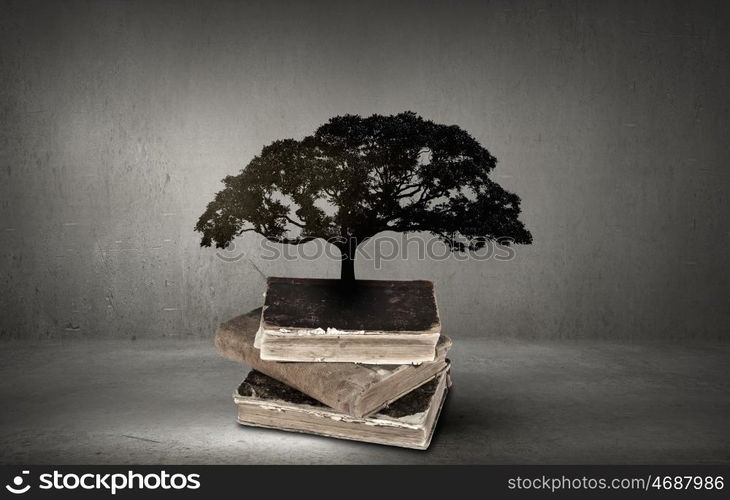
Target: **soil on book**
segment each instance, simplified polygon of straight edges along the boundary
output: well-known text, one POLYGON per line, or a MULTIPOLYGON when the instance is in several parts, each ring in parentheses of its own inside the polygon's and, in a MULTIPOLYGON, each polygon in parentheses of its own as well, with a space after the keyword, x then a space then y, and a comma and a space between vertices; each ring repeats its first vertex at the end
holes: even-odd
POLYGON ((245 397, 254 397, 262 399, 275 399, 297 404, 325 407, 322 403, 306 395, 295 389, 264 374, 255 370, 251 370, 239 387, 238 394, 245 397))
POLYGON ((290 328, 335 328, 343 330, 375 330, 399 332, 410 331, 417 332, 428 331, 440 323, 432 284, 424 281, 357 281, 345 290, 340 280, 270 279, 266 296, 266 307, 263 318, 267 324, 290 328))

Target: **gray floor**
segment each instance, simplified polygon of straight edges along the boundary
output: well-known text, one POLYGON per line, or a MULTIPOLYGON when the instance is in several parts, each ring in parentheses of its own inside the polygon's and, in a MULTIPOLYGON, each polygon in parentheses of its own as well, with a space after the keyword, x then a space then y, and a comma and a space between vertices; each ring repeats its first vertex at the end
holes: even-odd
POLYGON ((430 450, 422 452, 237 426, 230 396, 243 374, 243 367, 217 357, 210 342, 194 341, 119 342, 97 341, 32 344, 6 342, 0 345, 0 462, 5 463, 57 464, 78 463, 586 463, 730 463, 730 344, 627 344, 599 342, 503 342, 456 340, 452 354, 454 387, 430 450))

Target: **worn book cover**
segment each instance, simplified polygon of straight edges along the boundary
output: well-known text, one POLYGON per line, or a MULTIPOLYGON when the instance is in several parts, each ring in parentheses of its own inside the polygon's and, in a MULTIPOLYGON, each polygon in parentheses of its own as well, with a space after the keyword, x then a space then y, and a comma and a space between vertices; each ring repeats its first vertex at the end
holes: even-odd
POLYGON ((352 284, 345 284, 340 280, 288 278, 271 277, 267 281, 267 288, 257 343, 263 360, 326 362, 351 362, 375 364, 400 364, 434 361, 435 349, 441 330, 433 283, 429 281, 404 281, 358 280, 352 284))
POLYGON ((322 363, 266 361, 261 359, 259 350, 254 347, 254 338, 260 322, 261 312, 260 308, 222 323, 215 334, 215 344, 218 351, 225 358, 245 364, 298 390, 340 412, 358 417, 369 415, 429 380, 447 368, 446 356, 452 341, 442 334, 436 347, 435 360, 415 365, 369 365, 350 363, 322 363))
POLYGON ((264 427, 388 445, 419 449, 428 449, 450 382, 447 370, 384 408, 376 414, 365 418, 358 418, 339 412, 280 382, 252 369, 233 396, 238 408, 237 422, 244 425, 264 427))

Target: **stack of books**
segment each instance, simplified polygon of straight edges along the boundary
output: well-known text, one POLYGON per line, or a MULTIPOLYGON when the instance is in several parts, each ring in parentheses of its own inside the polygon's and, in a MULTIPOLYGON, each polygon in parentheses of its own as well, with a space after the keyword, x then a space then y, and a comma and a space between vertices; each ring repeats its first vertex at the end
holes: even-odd
POLYGON ((335 280, 269 278, 263 307, 224 322, 216 332, 215 345, 223 357, 252 367, 234 394, 238 424, 265 427, 419 449, 427 449, 451 382, 447 354, 452 341, 442 334, 432 281, 357 281, 354 285, 335 280))

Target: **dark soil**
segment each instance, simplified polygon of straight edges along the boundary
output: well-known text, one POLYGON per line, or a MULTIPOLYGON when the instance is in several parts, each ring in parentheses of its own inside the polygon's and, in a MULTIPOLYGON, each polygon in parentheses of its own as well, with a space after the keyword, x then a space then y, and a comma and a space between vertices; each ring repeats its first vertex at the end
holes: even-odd
POLYGON ((429 330, 439 322, 432 283, 427 281, 388 281, 360 280, 344 283, 340 280, 270 278, 266 295, 266 307, 263 319, 270 325, 295 328, 335 328, 343 330, 413 331, 418 332, 429 330))

